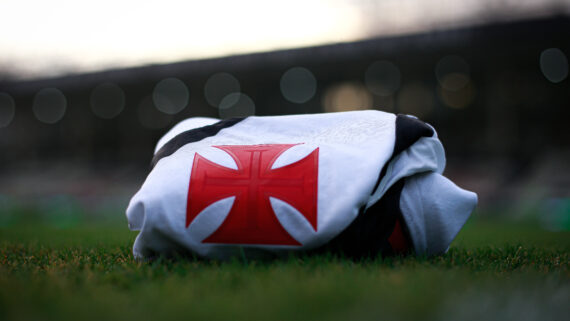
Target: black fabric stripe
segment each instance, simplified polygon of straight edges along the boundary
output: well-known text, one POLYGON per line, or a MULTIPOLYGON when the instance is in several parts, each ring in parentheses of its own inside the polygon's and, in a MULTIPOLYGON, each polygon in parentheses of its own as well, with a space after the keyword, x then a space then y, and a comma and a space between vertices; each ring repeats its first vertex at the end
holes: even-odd
POLYGON ((347 228, 325 245, 313 252, 330 252, 354 259, 371 258, 375 257, 379 255, 386 256, 390 256, 394 254, 388 239, 392 233, 397 219, 400 219, 404 235, 408 240, 411 245, 411 242, 402 215, 399 204, 401 192, 404 185, 404 178, 393 185, 378 202, 365 211, 363 207, 357 217, 347 228))
POLYGON ((205 138, 213 136, 223 129, 233 126, 246 118, 232 118, 230 119, 223 120, 214 124, 189 130, 179 134, 173 138, 160 148, 158 152, 154 156, 151 162, 151 170, 157 164, 160 159, 171 155, 186 144, 199 141, 205 138))
POLYGON ((418 120, 418 119, 403 115, 399 114, 401 115, 397 115, 396 122, 396 139, 393 154, 393 156, 398 154, 408 148, 412 145, 418 140, 422 137, 429 137, 433 136, 434 132, 432 128, 422 121, 418 120))
POLYGON ((395 145, 392 154, 390 158, 383 167, 372 191, 375 192, 386 172, 388 164, 399 154, 411 146, 422 137, 432 137, 434 133, 432 128, 422 121, 402 114, 398 114, 395 123, 395 145))
MULTIPOLYGON (((356 218, 347 228, 328 243, 316 251, 331 251, 351 258, 358 259, 380 255, 385 256, 395 255, 388 240, 394 229, 396 222, 399 218, 404 236, 408 239, 408 244, 412 244, 408 228, 402 215, 399 203, 401 192, 404 186, 405 178, 400 180, 390 187, 380 200, 365 211, 363 206, 356 218)), ((395 144, 390 158, 381 171, 373 190, 377 189, 381 180, 385 176, 388 164, 399 154, 411 146, 422 137, 432 137, 434 133, 433 129, 423 122, 415 118, 400 114, 396 116, 395 127, 395 144)))

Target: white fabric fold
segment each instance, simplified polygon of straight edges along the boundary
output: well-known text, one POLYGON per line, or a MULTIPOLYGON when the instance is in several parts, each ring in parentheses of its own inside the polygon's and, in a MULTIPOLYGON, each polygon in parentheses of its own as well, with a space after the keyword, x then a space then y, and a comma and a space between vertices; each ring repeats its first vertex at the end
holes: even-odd
POLYGON ((467 220, 477 203, 477 194, 460 188, 447 178, 435 172, 428 172, 407 177, 400 198, 400 207, 410 233, 416 254, 421 255, 434 255, 446 252, 450 244, 467 220))

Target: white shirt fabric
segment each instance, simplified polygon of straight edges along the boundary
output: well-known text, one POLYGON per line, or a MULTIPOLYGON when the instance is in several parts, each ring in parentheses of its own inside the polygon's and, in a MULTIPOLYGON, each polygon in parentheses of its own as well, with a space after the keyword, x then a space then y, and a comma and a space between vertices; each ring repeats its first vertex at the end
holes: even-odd
MULTIPOLYGON (((217 134, 183 146, 170 155, 159 160, 140 189, 131 200, 126 213, 130 229, 140 231, 133 247, 134 256, 142 259, 160 255, 170 255, 176 253, 193 253, 207 258, 225 259, 238 255, 256 256, 268 252, 276 254, 317 248, 325 244, 345 229, 356 217, 362 207, 369 207, 376 203, 395 182, 405 178, 405 184, 401 194, 400 207, 408 228, 416 253, 429 255, 443 253, 466 221, 477 202, 476 194, 460 189, 441 175, 445 166, 444 150, 437 136, 421 138, 406 150, 392 158, 395 141, 395 115, 378 111, 357 111, 340 113, 261 117, 249 117, 230 127, 222 129, 217 134), (317 218, 316 230, 293 205, 274 197, 270 198, 271 206, 280 224, 300 245, 215 244, 202 242, 220 227, 231 209, 236 197, 228 197, 208 205, 186 228, 186 208, 193 161, 197 155, 223 167, 237 169, 235 161, 224 151, 213 146, 226 145, 260 145, 265 144, 297 144, 278 156, 270 169, 276 169, 299 161, 318 149, 317 218), (388 163, 386 173, 374 191, 380 171, 388 163)), ((215 123, 218 119, 206 118, 191 118, 180 123, 159 140, 155 153, 171 139, 184 131, 215 123)))

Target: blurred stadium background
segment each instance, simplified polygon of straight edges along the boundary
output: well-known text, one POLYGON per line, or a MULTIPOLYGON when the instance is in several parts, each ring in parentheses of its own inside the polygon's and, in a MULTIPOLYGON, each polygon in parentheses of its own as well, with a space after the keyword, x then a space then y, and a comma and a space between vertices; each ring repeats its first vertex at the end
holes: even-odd
POLYGON ((54 1, 3 1, 0 5, 0 125, 0 224, 9 222, 24 209, 30 208, 59 217, 59 222, 73 222, 75 213, 121 217, 129 199, 145 178, 156 141, 170 127, 186 117, 203 116, 222 118, 251 115, 274 115, 370 109, 413 114, 436 126, 449 158, 446 174, 462 187, 476 191, 480 197, 480 213, 505 215, 517 218, 534 216, 548 229, 570 229, 570 81, 567 74, 570 51, 570 1, 560 0, 425 0, 356 0, 271 2, 263 1, 160 2, 155 3, 105 1, 82 3, 58 0, 54 1))

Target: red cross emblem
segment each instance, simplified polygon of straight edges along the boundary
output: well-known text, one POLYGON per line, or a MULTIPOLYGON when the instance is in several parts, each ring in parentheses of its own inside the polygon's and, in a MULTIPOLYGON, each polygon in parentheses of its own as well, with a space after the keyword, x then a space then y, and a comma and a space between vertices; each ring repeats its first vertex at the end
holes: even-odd
POLYGON ((318 148, 301 160, 283 167, 270 169, 281 154, 297 144, 272 144, 263 145, 212 146, 229 154, 237 164, 237 170, 225 167, 210 161, 197 153, 194 158, 188 194, 186 228, 204 208, 217 201, 232 196, 236 196, 231 209, 221 226, 203 241, 203 243, 284 245, 301 245, 280 224, 272 208, 269 197, 277 198, 296 208, 317 231, 317 193, 318 171, 318 148))

